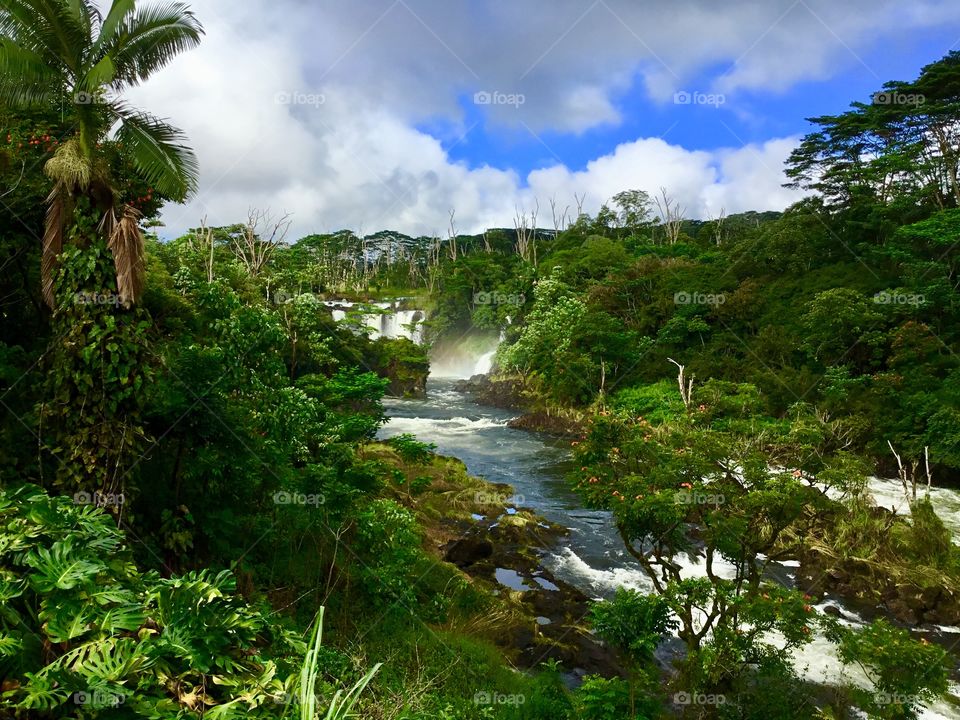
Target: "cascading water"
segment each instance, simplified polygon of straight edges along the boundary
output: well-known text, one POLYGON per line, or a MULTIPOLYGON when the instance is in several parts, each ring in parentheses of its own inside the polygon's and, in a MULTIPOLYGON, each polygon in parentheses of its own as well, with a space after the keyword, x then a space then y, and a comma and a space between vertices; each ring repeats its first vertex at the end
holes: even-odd
POLYGON ((473 375, 485 375, 490 373, 492 369, 493 360, 500 345, 505 339, 505 331, 501 330, 497 344, 493 349, 485 353, 478 358, 473 370, 473 375))
MULTIPOLYGON (((429 382, 427 398, 418 400, 390 398, 383 402, 391 419, 381 432, 381 438, 409 432, 436 444, 439 452, 462 459, 471 473, 515 488, 514 502, 570 529, 570 534, 555 548, 543 554, 542 562, 555 576, 595 598, 610 598, 620 586, 651 593, 653 585, 636 562, 628 556, 608 513, 585 509, 563 479, 570 468, 569 449, 543 436, 507 427, 512 412, 474 404, 454 389, 451 380, 440 380, 435 373, 429 382)), ((830 684, 845 679, 866 686, 866 678, 855 669, 843 666, 836 654, 836 647, 820 635, 793 656, 793 666, 809 680, 830 684)), ((938 511, 951 529, 960 530, 960 493, 943 488, 931 492, 938 511)), ((870 488, 878 503, 907 513, 898 481, 871 479, 870 488)), ((941 626, 923 626, 916 631, 930 640, 949 648, 957 644, 960 628, 941 626)), ((817 606, 822 612, 828 605, 841 609, 844 624, 856 626, 864 624, 864 618, 837 596, 828 596, 817 606)), ((924 720, 960 720, 958 709, 942 700, 918 713, 924 720)), ((796 561, 773 563, 775 576, 792 585, 798 569, 796 561)), ((684 556, 676 557, 688 577, 707 574, 703 563, 691 562, 684 556)), ((676 641, 665 643, 658 655, 665 664, 676 650, 676 641)), ((724 576, 733 571, 723 563, 715 564, 713 571, 724 576)), ((951 682, 951 692, 956 695, 960 688, 951 682)), ((472 368, 478 371, 482 357, 472 368)))
POLYGON ((495 349, 486 353, 479 358, 473 370, 473 375, 482 375, 489 374, 492 368, 493 359, 496 353, 496 349, 495 349))
MULTIPOLYGON (((425 319, 425 313, 421 310, 399 310, 400 301, 382 302, 364 305, 369 308, 376 308, 377 312, 365 312, 358 318, 362 326, 366 328, 371 339, 404 337, 418 344, 423 344, 423 335, 422 324, 425 319)), ((333 319, 338 323, 347 319, 347 311, 359 304, 344 300, 328 300, 323 303, 331 309, 333 319)))

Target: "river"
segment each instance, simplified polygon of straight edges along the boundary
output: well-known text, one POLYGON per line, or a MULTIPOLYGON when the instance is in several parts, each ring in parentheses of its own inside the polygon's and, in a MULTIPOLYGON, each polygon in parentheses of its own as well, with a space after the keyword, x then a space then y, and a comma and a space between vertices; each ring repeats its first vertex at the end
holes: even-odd
MULTIPOLYGON (((570 534, 544 556, 541 561, 554 575, 595 598, 608 598, 621 586, 652 593, 652 585, 637 564, 626 552, 607 512, 585 510, 564 479, 572 464, 568 444, 539 434, 507 427, 515 412, 475 404, 454 388, 455 379, 430 378, 425 399, 386 398, 384 403, 389 420, 379 435, 384 438, 403 433, 415 434, 421 441, 435 443, 439 453, 462 459, 470 473, 492 482, 509 484, 515 489, 514 504, 532 509, 544 517, 570 529, 570 534)), ((794 658, 797 669, 808 678, 821 682, 837 682, 843 669, 829 642, 817 637, 794 658)), ((937 489, 932 493, 936 508, 957 538, 960 534, 960 495, 953 490, 937 489)), ((922 627, 914 634, 945 646, 955 654, 960 638, 960 627, 922 627)), ((899 501, 898 482, 877 479, 870 485, 879 504, 907 511, 906 504, 899 501)), ((921 714, 922 718, 960 720, 960 709, 940 701, 921 714)), ((841 608, 846 624, 859 625, 864 619, 839 598, 827 596, 818 606, 820 610, 829 605, 841 608)), ((788 562, 776 566, 772 574, 789 584, 797 564, 788 562)), ((845 676, 854 682, 865 683, 863 676, 847 668, 845 676)), ((687 575, 699 574, 700 566, 684 560, 687 575)), ((956 674, 950 692, 960 695, 956 674)), ((719 573, 730 569, 720 566, 719 573)))

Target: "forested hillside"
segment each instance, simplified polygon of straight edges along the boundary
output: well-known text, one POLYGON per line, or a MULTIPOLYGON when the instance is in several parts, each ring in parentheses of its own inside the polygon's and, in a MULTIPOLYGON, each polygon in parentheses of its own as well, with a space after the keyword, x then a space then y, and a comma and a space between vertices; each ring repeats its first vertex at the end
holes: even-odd
POLYGON ((191 198, 199 177, 189 139, 161 117, 129 106, 122 95, 204 40, 204 28, 182 4, 115 1, 102 15, 90 1, 0 0, 0 683, 0 718, 310 718, 602 720, 671 717, 771 718, 919 717, 927 704, 950 703, 958 656, 950 643, 927 640, 923 628, 960 625, 960 550, 928 490, 960 481, 960 51, 877 91, 923 102, 856 102, 842 115, 818 118, 788 162, 787 176, 810 196, 781 212, 746 212, 693 221, 670 194, 624 189, 592 216, 573 200, 518 212, 512 227, 463 235, 453 213, 446 238, 343 232, 289 238, 289 217, 262 208, 228 226, 197 225, 179 237, 167 237, 158 220, 162 207, 191 198), (465 388, 562 437, 570 485, 584 507, 600 511, 652 592, 622 587, 609 599, 557 582, 561 624, 502 582, 504 557, 545 581, 541 557, 569 532, 513 501, 511 490, 472 476, 462 461, 436 454, 435 438, 382 432, 389 419, 384 397, 425 397, 431 357, 497 345, 493 372, 465 388), (423 342, 365 332, 365 317, 402 308, 422 312, 423 342), (850 673, 825 682, 807 677, 794 659, 809 647, 827 648, 850 673), (898 477, 909 514, 879 508, 869 492, 871 476, 898 477), (848 622, 820 608, 828 594, 863 609, 863 623, 848 622), (799 570, 789 583, 773 571, 774 562, 799 570))

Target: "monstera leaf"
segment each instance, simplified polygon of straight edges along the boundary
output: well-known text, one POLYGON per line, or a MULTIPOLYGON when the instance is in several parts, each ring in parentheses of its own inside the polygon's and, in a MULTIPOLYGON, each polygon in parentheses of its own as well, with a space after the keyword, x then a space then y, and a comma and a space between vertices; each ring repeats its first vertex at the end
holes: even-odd
POLYGON ((54 543, 50 548, 38 548, 25 558, 25 563, 36 571, 29 576, 30 583, 34 590, 45 593, 55 590, 68 590, 87 583, 92 583, 99 573, 107 569, 103 562, 92 558, 79 556, 74 550, 72 538, 54 543))

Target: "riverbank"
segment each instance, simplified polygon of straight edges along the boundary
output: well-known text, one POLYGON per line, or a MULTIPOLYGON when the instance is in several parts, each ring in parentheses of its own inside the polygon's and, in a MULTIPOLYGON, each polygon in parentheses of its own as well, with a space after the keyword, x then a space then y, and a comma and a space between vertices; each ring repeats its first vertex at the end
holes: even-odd
POLYGON ((477 404, 518 412, 519 414, 508 422, 509 427, 534 432, 543 432, 554 436, 568 438, 579 437, 586 428, 586 417, 584 413, 574 408, 564 408, 548 403, 528 386, 521 376, 497 377, 481 374, 459 381, 454 385, 454 389, 466 395, 477 404))
MULTIPOLYGON (((522 497, 517 499, 554 523, 566 525, 571 531, 557 538, 555 544, 538 558, 556 578, 591 597, 609 598, 619 586, 653 593, 650 581, 625 553, 608 514, 584 509, 579 498, 571 492, 566 477, 572 469, 569 438, 530 433, 517 429, 516 413, 514 400, 522 386, 505 393, 505 382, 487 383, 477 377, 466 381, 430 379, 427 399, 389 401, 387 409, 390 421, 382 434, 412 433, 437 443, 441 452, 463 459, 471 473, 495 481, 507 481, 522 497)), ((771 564, 771 577, 788 586, 809 588, 819 611, 842 617, 842 622, 860 626, 877 617, 889 617, 902 627, 910 627, 914 636, 950 649, 958 638, 955 628, 924 622, 920 627, 901 621, 888 607, 865 606, 864 598, 846 594, 842 586, 807 584, 824 574, 800 556, 771 564)), ((843 669, 832 646, 820 637, 796 659, 812 682, 830 684, 843 669)), ((869 488, 880 504, 893 505, 890 495, 897 492, 896 482, 874 479, 869 488)), ((672 665, 677 648, 668 641, 656 654, 662 668, 672 665)), ((935 489, 933 495, 938 510, 955 507, 946 491, 935 489)), ((958 717, 948 703, 938 703, 930 718, 958 717)), ((686 570, 694 576, 704 569, 692 565, 686 570)), ((955 516, 948 513, 947 526, 953 531, 955 516)), ((523 578, 535 583, 529 572, 523 578)), ((501 579, 517 580, 501 573, 501 579)))
POLYGON ((424 549, 439 563, 454 567, 490 604, 483 617, 463 618, 451 628, 495 643, 513 667, 533 671, 545 662, 556 661, 565 669, 569 684, 575 685, 585 675, 627 676, 617 653, 593 637, 585 621, 592 599, 572 585, 555 576, 541 561, 545 553, 556 548, 569 529, 546 519, 518 503, 514 489, 504 483, 492 483, 470 475, 462 460, 435 454, 425 463, 410 462, 386 442, 365 446, 363 457, 391 468, 393 479, 386 491, 387 496, 413 512, 424 534, 424 549))

